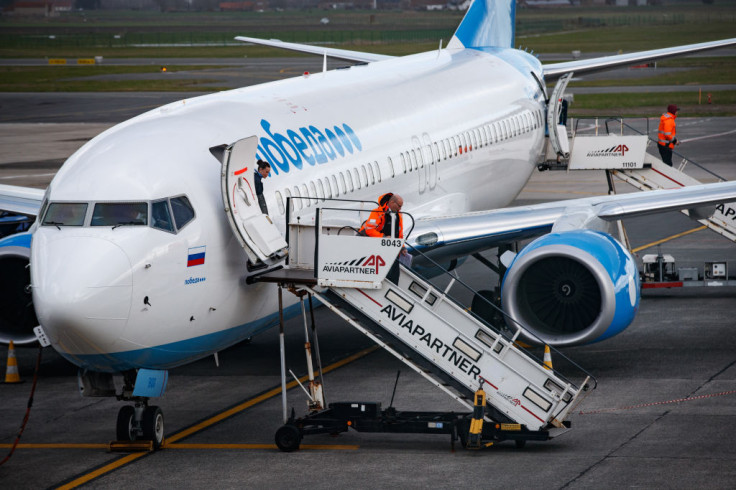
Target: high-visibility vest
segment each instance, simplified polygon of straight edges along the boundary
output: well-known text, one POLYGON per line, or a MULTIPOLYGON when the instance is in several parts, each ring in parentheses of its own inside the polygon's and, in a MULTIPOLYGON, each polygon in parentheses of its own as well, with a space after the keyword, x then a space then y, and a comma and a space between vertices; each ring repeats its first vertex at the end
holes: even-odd
MULTIPOLYGON (((390 230, 385 230, 386 226, 386 216, 389 212, 388 201, 392 194, 388 193, 379 197, 379 202, 384 202, 386 203, 372 210, 367 220, 364 222, 359 231, 367 236, 376 237, 390 236, 390 230), (387 199, 383 199, 386 195, 387 199)), ((398 225, 396 237, 403 238, 403 220, 401 214, 397 212, 398 220, 398 225)))
POLYGON ((676 139, 676 125, 675 120, 676 116, 668 112, 661 115, 658 131, 658 144, 664 146, 669 146, 670 149, 674 148, 674 143, 676 139))

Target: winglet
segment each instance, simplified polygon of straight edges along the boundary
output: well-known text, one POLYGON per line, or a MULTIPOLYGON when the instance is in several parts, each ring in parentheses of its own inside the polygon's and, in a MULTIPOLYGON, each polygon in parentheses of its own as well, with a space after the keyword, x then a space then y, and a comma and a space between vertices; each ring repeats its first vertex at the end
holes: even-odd
POLYGON ((504 48, 513 48, 515 33, 515 16, 516 0, 474 0, 448 45, 448 49, 497 47, 504 48))

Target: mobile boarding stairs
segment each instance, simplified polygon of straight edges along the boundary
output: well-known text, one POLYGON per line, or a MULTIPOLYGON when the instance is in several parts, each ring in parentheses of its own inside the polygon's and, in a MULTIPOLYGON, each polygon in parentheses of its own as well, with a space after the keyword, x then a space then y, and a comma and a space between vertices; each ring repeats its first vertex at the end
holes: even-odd
MULTIPOLYGON (((548 112, 548 125, 550 129, 544 162, 538 166, 540 170, 554 169, 559 170, 605 170, 610 194, 616 193, 613 176, 641 191, 680 188, 686 186, 725 181, 726 179, 674 151, 672 167, 662 162, 656 148, 656 141, 649 139, 649 119, 645 134, 619 117, 578 118, 571 122, 571 131, 569 135, 566 126, 556 123, 556 106, 548 112), (580 129, 581 123, 587 123, 584 128, 580 129)), ((681 212, 729 240, 736 242, 736 205, 731 203, 717 206, 711 215, 694 215, 695 210, 682 210, 681 212)), ((624 233, 621 240, 628 246, 624 233)))
MULTIPOLYGON (((249 279, 253 281, 279 283, 279 305, 283 304, 281 293, 284 287, 301 298, 304 320, 309 378, 309 388, 302 387, 309 397, 309 414, 299 418, 287 415, 286 396, 286 368, 283 344, 283 320, 281 324, 281 351, 284 425, 276 432, 276 444, 284 451, 295 451, 305 435, 344 432, 350 427, 359 431, 376 432, 450 434, 452 445, 459 438, 464 447, 477 448, 489 446, 498 441, 514 440, 520 448, 528 440, 547 440, 568 430, 570 425, 565 419, 582 394, 597 384, 592 376, 558 353, 556 361, 576 371, 580 379, 577 385, 517 344, 523 326, 500 330, 486 323, 449 295, 454 286, 468 287, 447 272, 448 284, 441 289, 403 265, 399 269, 396 283, 385 278, 405 245, 405 240, 395 237, 375 238, 359 236, 354 231, 377 203, 333 200, 312 201, 310 207, 299 205, 300 211, 293 212, 295 199, 287 203, 288 250, 286 266, 277 265, 249 279), (350 402, 325 404, 321 381, 315 380, 310 347, 315 345, 317 362, 319 357, 316 329, 312 326, 314 344, 310 342, 303 296, 313 296, 332 311, 468 410, 461 412, 402 412, 390 407, 382 411, 380 403, 350 402)), ((404 222, 414 222, 410 215, 404 213, 404 222)))

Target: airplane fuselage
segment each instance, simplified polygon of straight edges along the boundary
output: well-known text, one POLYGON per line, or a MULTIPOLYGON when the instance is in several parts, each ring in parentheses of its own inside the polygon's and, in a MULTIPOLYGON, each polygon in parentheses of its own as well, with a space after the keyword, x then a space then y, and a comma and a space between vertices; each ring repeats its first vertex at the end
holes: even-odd
MULTIPOLYGON (((541 79, 541 66, 535 58, 516 50, 467 50, 431 52, 179 101, 138 116, 99 135, 68 159, 51 183, 47 196, 48 202, 87 203, 83 226, 39 225, 33 236, 31 265, 34 303, 41 324, 57 350, 78 366, 99 371, 114 372, 135 368, 166 369, 201 358, 253 335, 277 323, 276 288, 263 284, 245 285, 247 257, 232 233, 223 208, 220 186, 220 163, 210 152, 210 148, 254 135, 259 137, 258 157, 271 162, 272 175, 263 182, 270 217, 284 231, 286 197, 341 198, 373 200, 386 191, 402 194, 406 210, 416 217, 454 214, 505 206, 517 196, 535 167, 544 143, 545 100, 532 71, 541 79), (150 226, 91 226, 95 203, 154 203, 183 197, 190 201, 195 217, 167 230, 150 226)), ((296 207, 305 206, 306 200, 296 200, 296 207)), ((251 175, 253 162, 244 162, 251 175)))

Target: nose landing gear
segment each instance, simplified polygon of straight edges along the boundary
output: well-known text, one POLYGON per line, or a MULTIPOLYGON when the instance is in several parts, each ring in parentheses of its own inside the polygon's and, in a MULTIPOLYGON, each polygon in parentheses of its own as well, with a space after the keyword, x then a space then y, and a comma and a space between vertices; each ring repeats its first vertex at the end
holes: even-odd
MULTIPOLYGON (((123 373, 124 385, 121 395, 117 395, 118 400, 134 402, 134 406, 128 405, 121 407, 118 413, 116 427, 117 443, 144 442, 150 442, 152 450, 157 450, 161 448, 164 442, 164 417, 161 407, 148 405, 149 397, 134 394, 136 381, 139 373, 131 371, 123 373)), ((126 444, 118 444, 119 447, 124 448, 126 444)))
POLYGON ((135 407, 128 405, 122 407, 118 413, 116 427, 118 441, 135 441, 146 440, 152 442, 154 450, 158 450, 163 444, 164 440, 164 419, 162 410, 156 406, 146 406, 147 399, 142 401, 137 401, 135 407))

